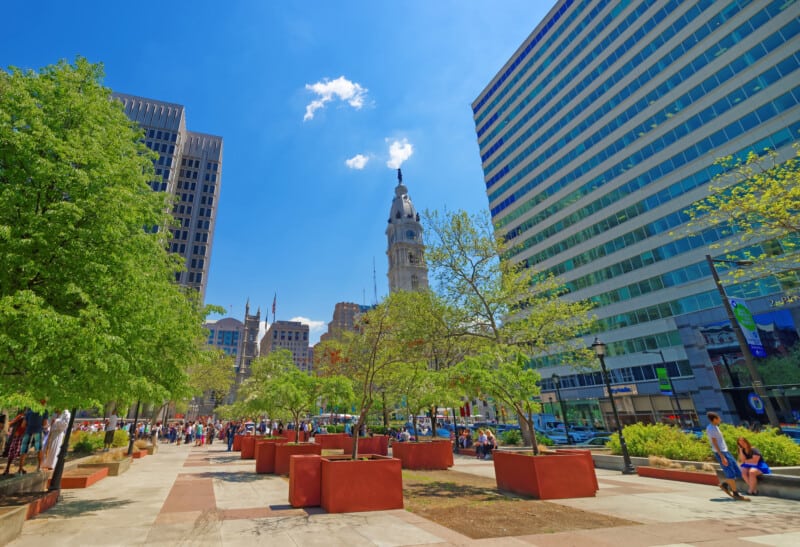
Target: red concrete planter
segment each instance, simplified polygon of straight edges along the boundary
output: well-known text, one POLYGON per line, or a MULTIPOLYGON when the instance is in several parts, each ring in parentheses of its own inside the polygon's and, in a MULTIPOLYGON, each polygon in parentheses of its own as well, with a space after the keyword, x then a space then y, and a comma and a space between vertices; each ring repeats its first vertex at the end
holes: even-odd
POLYGON ((295 441, 295 430, 288 430, 284 430, 279 436, 277 433, 273 433, 273 436, 278 436, 283 437, 286 441, 291 443, 298 442, 308 442, 309 437, 308 433, 301 430, 299 433, 299 441, 295 441))
POLYGON ((141 450, 137 450, 133 451, 131 455, 133 459, 139 459, 143 458, 148 455, 148 451, 145 449, 141 450))
POLYGON ((94 469, 86 468, 69 470, 64 473, 61 480, 61 489, 71 489, 86 488, 108 476, 108 467, 94 469))
POLYGON ((312 507, 321 505, 321 455, 295 455, 290 457, 289 488, 289 502, 292 507, 312 507))
POLYGON ((642 477, 646 477, 686 482, 700 484, 715 486, 720 483, 715 473, 708 473, 675 469, 669 469, 645 466, 639 466, 637 469, 637 474, 642 477))
POLYGON ((275 474, 282 475, 287 475, 290 471, 290 457, 296 455, 321 455, 321 446, 315 443, 302 443, 298 444, 288 443, 283 444, 277 444, 275 450, 275 474))
POLYGON ((401 462, 395 458, 371 455, 359 460, 322 458, 321 465, 321 506, 327 513, 335 513, 403 509, 402 477, 401 462))
POLYGON ((388 436, 360 437, 358 441, 358 454, 373 454, 385 456, 388 456, 388 436))
POLYGON ((29 502, 26 516, 26 520, 30 519, 47 510, 53 507, 56 503, 60 494, 60 489, 43 494, 33 501, 29 502))
POLYGON ((265 438, 256 440, 255 447, 256 473, 275 473, 275 449, 278 444, 285 443, 284 438, 265 438))
POLYGON ((493 451, 493 460, 497 485, 499 489, 540 499, 559 499, 581 497, 594 497, 598 486, 590 451, 565 450, 536 456, 515 452, 493 451))
POLYGON ((329 433, 327 434, 320 434, 315 436, 315 442, 320 445, 323 449, 342 449, 348 452, 352 449, 352 437, 345 433, 329 433))
POLYGON ((452 443, 448 440, 441 440, 437 441, 409 442, 399 442, 393 443, 392 450, 393 457, 401 460, 403 469, 432 470, 445 470, 454 465, 452 447, 452 443))
POLYGON ((255 459, 255 447, 256 437, 251 435, 242 436, 241 445, 241 459, 255 459))
POLYGON ((243 437, 242 435, 234 435, 234 437, 232 449, 234 451, 240 451, 243 437))

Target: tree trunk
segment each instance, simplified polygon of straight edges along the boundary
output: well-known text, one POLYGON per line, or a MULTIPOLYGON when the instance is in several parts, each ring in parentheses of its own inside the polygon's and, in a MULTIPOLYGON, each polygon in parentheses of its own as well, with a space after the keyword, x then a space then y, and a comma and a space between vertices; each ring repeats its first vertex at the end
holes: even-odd
POLYGON ((78 408, 73 408, 71 412, 69 423, 60 449, 56 465, 50 483, 49 491, 55 491, 60 490, 61 486, 60 485, 70 440, 72 430, 74 425, 75 417, 78 411, 78 408))
POLYGON ((299 443, 299 415, 300 414, 296 415, 294 420, 295 432, 295 443, 299 443))
POLYGON ((355 427, 355 431, 352 431, 352 448, 351 459, 356 460, 358 456, 358 448, 359 432, 363 424, 365 423, 367 414, 370 408, 365 408, 367 409, 362 409, 355 427))

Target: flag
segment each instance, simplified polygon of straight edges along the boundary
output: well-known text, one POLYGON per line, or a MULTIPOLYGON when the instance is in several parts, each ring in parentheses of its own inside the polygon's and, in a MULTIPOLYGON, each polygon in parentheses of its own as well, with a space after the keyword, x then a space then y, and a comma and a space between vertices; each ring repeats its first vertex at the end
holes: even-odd
POLYGON ((276 310, 276 298, 277 294, 275 293, 273 300, 272 307, 272 312, 273 316, 275 316, 276 310))

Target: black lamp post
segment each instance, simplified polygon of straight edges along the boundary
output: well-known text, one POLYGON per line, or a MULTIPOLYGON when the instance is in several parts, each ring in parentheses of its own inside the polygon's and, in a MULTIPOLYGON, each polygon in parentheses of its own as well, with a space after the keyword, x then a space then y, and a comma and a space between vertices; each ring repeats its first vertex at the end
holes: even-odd
POLYGON ((601 367, 613 413, 618 428, 618 432, 623 460, 623 465, 622 474, 635 474, 636 472, 632 464, 624 437, 622 425, 620 421, 613 393, 610 382, 610 377, 607 370, 604 359, 606 350, 606 345, 597 338, 595 338, 592 347, 600 362, 601 367))
POLYGON ((572 444, 572 439, 569 433, 569 427, 565 403, 560 393, 560 376, 554 373, 551 377, 551 379, 555 387, 558 399, 562 414, 562 418, 564 423, 565 428, 565 432, 568 444, 572 444))
POLYGON ((734 332, 748 371, 751 377, 753 390, 764 402, 765 409, 770 425, 780 431, 780 423, 771 400, 766 391, 760 374, 754 363, 753 358, 741 327, 734 313, 729 299, 725 291, 715 266, 715 262, 721 262, 741 266, 753 264, 749 261, 738 261, 719 259, 713 259, 710 255, 706 255, 706 260, 719 293, 729 321, 734 332))
MULTIPOLYGON (((676 404, 679 417, 678 422, 679 427, 682 427, 682 415, 683 413, 680 404, 679 398, 674 385, 672 378, 669 373, 665 359, 663 353, 663 351, 659 349, 660 350, 646 350, 642 353, 651 354, 659 354, 670 386, 670 389, 674 398, 676 404)), ((690 417, 692 421, 692 425, 694 426, 694 420, 690 417)))

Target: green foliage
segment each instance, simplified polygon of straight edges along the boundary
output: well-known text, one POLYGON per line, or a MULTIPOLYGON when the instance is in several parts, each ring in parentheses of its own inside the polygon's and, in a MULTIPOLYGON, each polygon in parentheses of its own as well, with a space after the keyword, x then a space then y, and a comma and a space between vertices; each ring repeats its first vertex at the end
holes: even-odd
POLYGON ((554 446, 555 442, 549 437, 545 434, 537 434, 537 440, 539 444, 547 446, 554 446))
POLYGON ((520 431, 515 429, 510 429, 503 432, 501 438, 503 444, 507 445, 516 446, 522 444, 522 436, 520 431))
POLYGON ((374 426, 370 428, 373 434, 376 435, 385 435, 387 431, 389 429, 383 426, 374 426))
POLYGON ((113 439, 112 443, 112 447, 125 447, 129 445, 130 436, 128 432, 122 429, 115 430, 113 439))
POLYGON ((103 449, 104 445, 104 432, 93 433, 81 431, 76 431, 71 434, 70 443, 74 452, 79 453, 90 454, 96 451, 103 449))
MULTIPOLYGON (((715 461, 706 434, 699 440, 692 434, 685 433, 674 427, 662 424, 635 424, 624 427, 624 434, 630 455, 645 457, 653 455, 660 456, 675 460, 700 461, 715 461)), ((800 447, 789 438, 779 434, 773 428, 757 433, 752 432, 745 428, 722 424, 720 428, 729 450, 736 457, 738 453, 736 440, 740 437, 746 438, 754 447, 758 448, 769 465, 774 466, 787 466, 800 465, 800 447)), ((621 454, 618 435, 612 434, 608 446, 613 454, 621 454)))
POLYGON ((150 190, 155 154, 146 148, 141 130, 127 119, 119 102, 111 99, 110 90, 102 86, 103 68, 79 57, 73 65, 63 61, 35 72, 11 68, 0 75, 0 265, 0 393, 16 393, 32 399, 48 398, 51 405, 62 407, 89 407, 109 401, 160 401, 186 389, 186 366, 195 358, 203 340, 202 315, 196 291, 182 289, 173 281, 182 261, 167 251, 170 220, 168 194, 150 190))
POLYGON ((766 461, 770 466, 795 466, 800 465, 800 446, 787 436, 779 434, 776 429, 769 428, 757 433, 745 428, 722 424, 720 428, 729 450, 734 456, 738 456, 737 439, 742 436, 749 441, 751 445, 759 450, 766 461))

